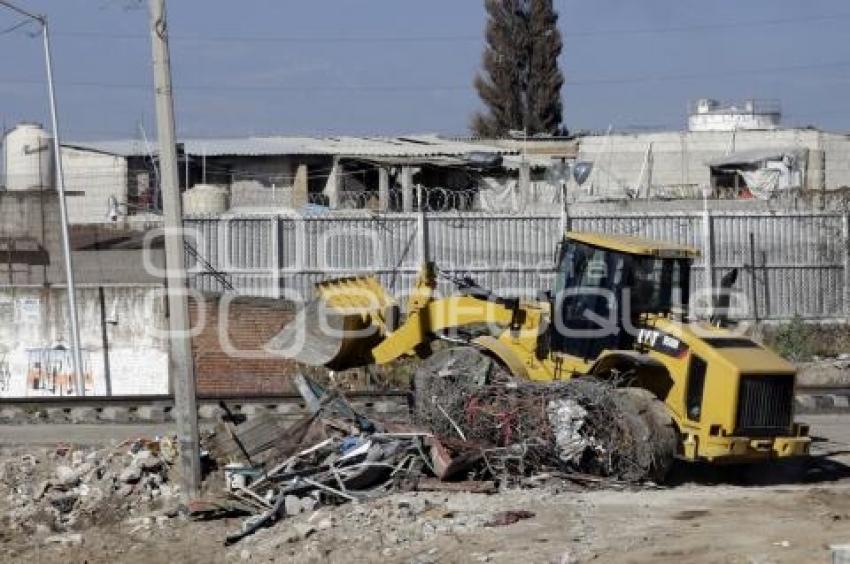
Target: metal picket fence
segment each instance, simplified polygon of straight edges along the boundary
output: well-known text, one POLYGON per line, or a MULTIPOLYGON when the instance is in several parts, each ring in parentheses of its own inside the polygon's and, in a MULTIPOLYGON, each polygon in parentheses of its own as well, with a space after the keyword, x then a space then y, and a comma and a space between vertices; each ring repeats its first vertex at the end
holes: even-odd
MULTIPOLYGON (((398 295, 408 291, 426 255, 445 272, 470 275, 482 285, 502 294, 533 296, 552 285, 554 252, 567 220, 559 215, 504 215, 477 213, 430 213, 366 214, 299 216, 277 215, 247 215, 187 218, 186 226, 197 231, 197 251, 216 270, 224 274, 239 294, 304 300, 311 296, 313 283, 330 277, 374 273, 390 291, 398 295)), ((704 288, 709 277, 715 285, 732 267, 741 269, 735 289, 746 295, 750 317, 759 320, 783 320, 796 316, 817 321, 850 318, 850 215, 838 213, 700 212, 685 211, 650 214, 625 213, 575 216, 568 220, 571 230, 638 235, 691 245, 702 250, 702 257, 693 263, 692 288, 704 288)), ((198 266, 192 269, 193 286, 204 291, 223 292, 222 281, 198 266)))

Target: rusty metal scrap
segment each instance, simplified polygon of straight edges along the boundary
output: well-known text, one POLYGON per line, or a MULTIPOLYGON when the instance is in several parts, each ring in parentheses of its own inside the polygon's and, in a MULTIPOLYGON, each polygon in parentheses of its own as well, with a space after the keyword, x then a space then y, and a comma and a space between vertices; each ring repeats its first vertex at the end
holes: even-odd
POLYGON ((415 421, 430 430, 443 442, 460 439, 467 444, 476 446, 483 464, 478 475, 508 480, 541 472, 549 468, 612 477, 628 481, 638 481, 646 478, 648 463, 652 458, 651 446, 640 440, 630 422, 628 405, 613 383, 590 378, 542 384, 515 380, 497 366, 483 366, 491 360, 472 354, 458 359, 449 370, 444 367, 429 372, 427 368, 417 377, 415 421), (488 381, 483 383, 480 374, 488 374, 488 381))

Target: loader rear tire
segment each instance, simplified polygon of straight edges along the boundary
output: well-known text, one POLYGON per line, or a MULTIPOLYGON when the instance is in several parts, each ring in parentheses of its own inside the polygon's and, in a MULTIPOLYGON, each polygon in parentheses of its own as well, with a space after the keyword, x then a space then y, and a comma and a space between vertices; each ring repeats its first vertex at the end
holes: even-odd
POLYGON ((642 388, 629 387, 618 390, 624 400, 626 415, 635 440, 646 441, 647 448, 638 450, 641 454, 637 462, 646 469, 646 477, 657 483, 663 482, 670 470, 677 454, 679 439, 675 424, 665 404, 651 392, 642 388))

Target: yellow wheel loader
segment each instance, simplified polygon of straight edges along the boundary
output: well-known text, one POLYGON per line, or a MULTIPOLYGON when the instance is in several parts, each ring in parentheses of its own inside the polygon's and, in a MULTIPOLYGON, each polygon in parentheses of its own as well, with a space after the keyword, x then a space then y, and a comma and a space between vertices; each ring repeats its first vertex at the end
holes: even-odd
POLYGON ((316 285, 317 299, 306 306, 280 334, 274 347, 301 362, 341 370, 372 364, 386 364, 405 356, 428 357, 434 341, 449 340, 451 347, 438 355, 449 360, 455 352, 473 350, 490 358, 515 377, 541 382, 585 377, 610 378, 623 383, 643 413, 673 430, 676 438, 674 455, 686 460, 739 463, 807 455, 809 447, 808 427, 793 421, 795 367, 770 350, 722 324, 688 318, 690 265, 699 252, 694 248, 635 237, 569 232, 559 246, 554 288, 537 302, 493 295, 467 278, 456 280, 457 294, 446 297, 435 297, 438 273, 432 264, 425 265, 411 293, 403 317, 399 305, 372 276, 325 281, 316 285))

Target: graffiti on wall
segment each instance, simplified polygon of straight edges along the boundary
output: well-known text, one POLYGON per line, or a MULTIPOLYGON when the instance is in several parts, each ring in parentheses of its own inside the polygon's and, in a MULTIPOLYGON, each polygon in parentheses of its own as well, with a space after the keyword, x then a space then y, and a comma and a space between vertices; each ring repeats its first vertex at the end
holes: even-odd
MULTIPOLYGON (((41 348, 27 349, 28 362, 27 375, 27 395, 53 395, 57 396, 80 395, 74 373, 73 355, 71 350, 60 345, 52 348, 41 348)), ((83 380, 86 394, 92 393, 94 389, 94 382, 88 351, 81 351, 83 363, 83 380)))

